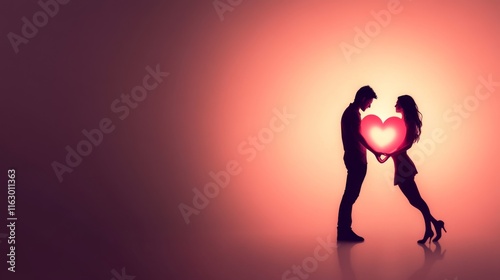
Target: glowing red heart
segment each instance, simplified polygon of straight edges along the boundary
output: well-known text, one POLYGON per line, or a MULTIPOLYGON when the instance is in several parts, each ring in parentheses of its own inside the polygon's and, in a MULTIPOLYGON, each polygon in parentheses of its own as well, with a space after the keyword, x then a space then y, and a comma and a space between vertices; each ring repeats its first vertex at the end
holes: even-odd
POLYGON ((383 124, 379 117, 374 115, 368 115, 362 119, 360 129, 362 135, 370 146, 375 150, 382 153, 390 153, 394 151, 403 143, 406 132, 406 127, 404 121, 398 117, 389 117, 383 124))

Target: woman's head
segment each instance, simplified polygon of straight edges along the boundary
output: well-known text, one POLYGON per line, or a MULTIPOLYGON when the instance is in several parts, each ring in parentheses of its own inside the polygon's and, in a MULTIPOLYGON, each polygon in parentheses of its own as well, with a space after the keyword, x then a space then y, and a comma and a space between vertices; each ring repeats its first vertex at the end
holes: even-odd
POLYGON ((417 105, 412 97, 408 95, 403 95, 398 97, 396 105, 396 112, 402 113, 408 130, 413 129, 415 130, 415 137, 414 142, 418 141, 421 133, 422 121, 422 115, 418 109, 417 105))

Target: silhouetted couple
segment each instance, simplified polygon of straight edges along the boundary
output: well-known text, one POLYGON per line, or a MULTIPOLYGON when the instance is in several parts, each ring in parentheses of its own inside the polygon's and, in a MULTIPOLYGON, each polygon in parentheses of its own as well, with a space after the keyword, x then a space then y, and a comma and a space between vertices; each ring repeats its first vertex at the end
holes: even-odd
POLYGON ((366 149, 372 152, 380 163, 385 162, 390 156, 394 161, 395 171, 394 184, 398 186, 409 201, 411 205, 421 211, 425 224, 425 235, 418 243, 424 243, 435 235, 430 225, 433 224, 437 236, 432 241, 437 242, 441 237, 441 232, 444 228, 444 222, 436 220, 431 214, 428 206, 419 193, 414 177, 418 173, 414 164, 407 154, 407 150, 411 148, 413 144, 419 140, 422 124, 422 116, 413 98, 408 95, 399 96, 395 107, 397 112, 401 113, 406 126, 406 135, 402 144, 393 152, 389 154, 383 154, 373 149, 362 136, 360 130, 361 117, 359 110, 364 111, 371 106, 372 101, 378 97, 371 87, 365 86, 357 91, 354 102, 347 107, 342 116, 341 122, 342 138, 344 149, 344 162, 347 169, 347 177, 345 189, 339 208, 337 241, 361 242, 365 240, 351 229, 352 219, 352 208, 360 192, 367 170, 366 149))

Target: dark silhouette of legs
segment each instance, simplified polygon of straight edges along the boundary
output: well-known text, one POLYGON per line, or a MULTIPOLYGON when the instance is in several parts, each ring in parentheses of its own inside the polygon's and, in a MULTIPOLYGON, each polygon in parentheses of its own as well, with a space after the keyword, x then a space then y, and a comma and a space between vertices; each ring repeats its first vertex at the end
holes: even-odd
POLYGON ((435 228, 438 233, 438 237, 436 237, 434 241, 437 242, 441 236, 441 228, 444 228, 444 221, 438 221, 432 216, 428 206, 421 196, 419 192, 416 184, 414 179, 406 179, 404 182, 399 184, 401 190, 412 206, 420 210, 423 216, 425 224, 425 234, 423 239, 418 241, 420 243, 425 243, 428 238, 432 238, 434 234, 431 228, 431 222, 435 228))
POLYGON ((443 230, 446 232, 447 232, 444 226, 444 222, 440 220, 436 222, 435 221, 434 225, 436 232, 437 235, 436 236, 433 240, 433 242, 438 242, 440 240, 442 232, 440 231, 443 230))
POLYGON ((359 195, 363 181, 366 175, 367 165, 363 163, 351 163, 345 160, 346 166, 348 171, 345 190, 339 207, 338 226, 338 234, 337 239, 341 241, 347 241, 360 242, 364 240, 363 238, 355 234, 351 229, 352 221, 352 208, 359 195))

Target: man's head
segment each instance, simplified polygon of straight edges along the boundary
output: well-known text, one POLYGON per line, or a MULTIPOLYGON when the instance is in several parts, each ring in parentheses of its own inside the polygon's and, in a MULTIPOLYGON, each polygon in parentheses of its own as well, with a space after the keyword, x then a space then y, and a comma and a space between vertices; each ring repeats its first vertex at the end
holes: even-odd
POLYGON ((376 94, 370 86, 362 86, 357 92, 355 98, 354 103, 359 106, 362 111, 364 111, 368 108, 370 108, 372 101, 377 98, 376 94))

